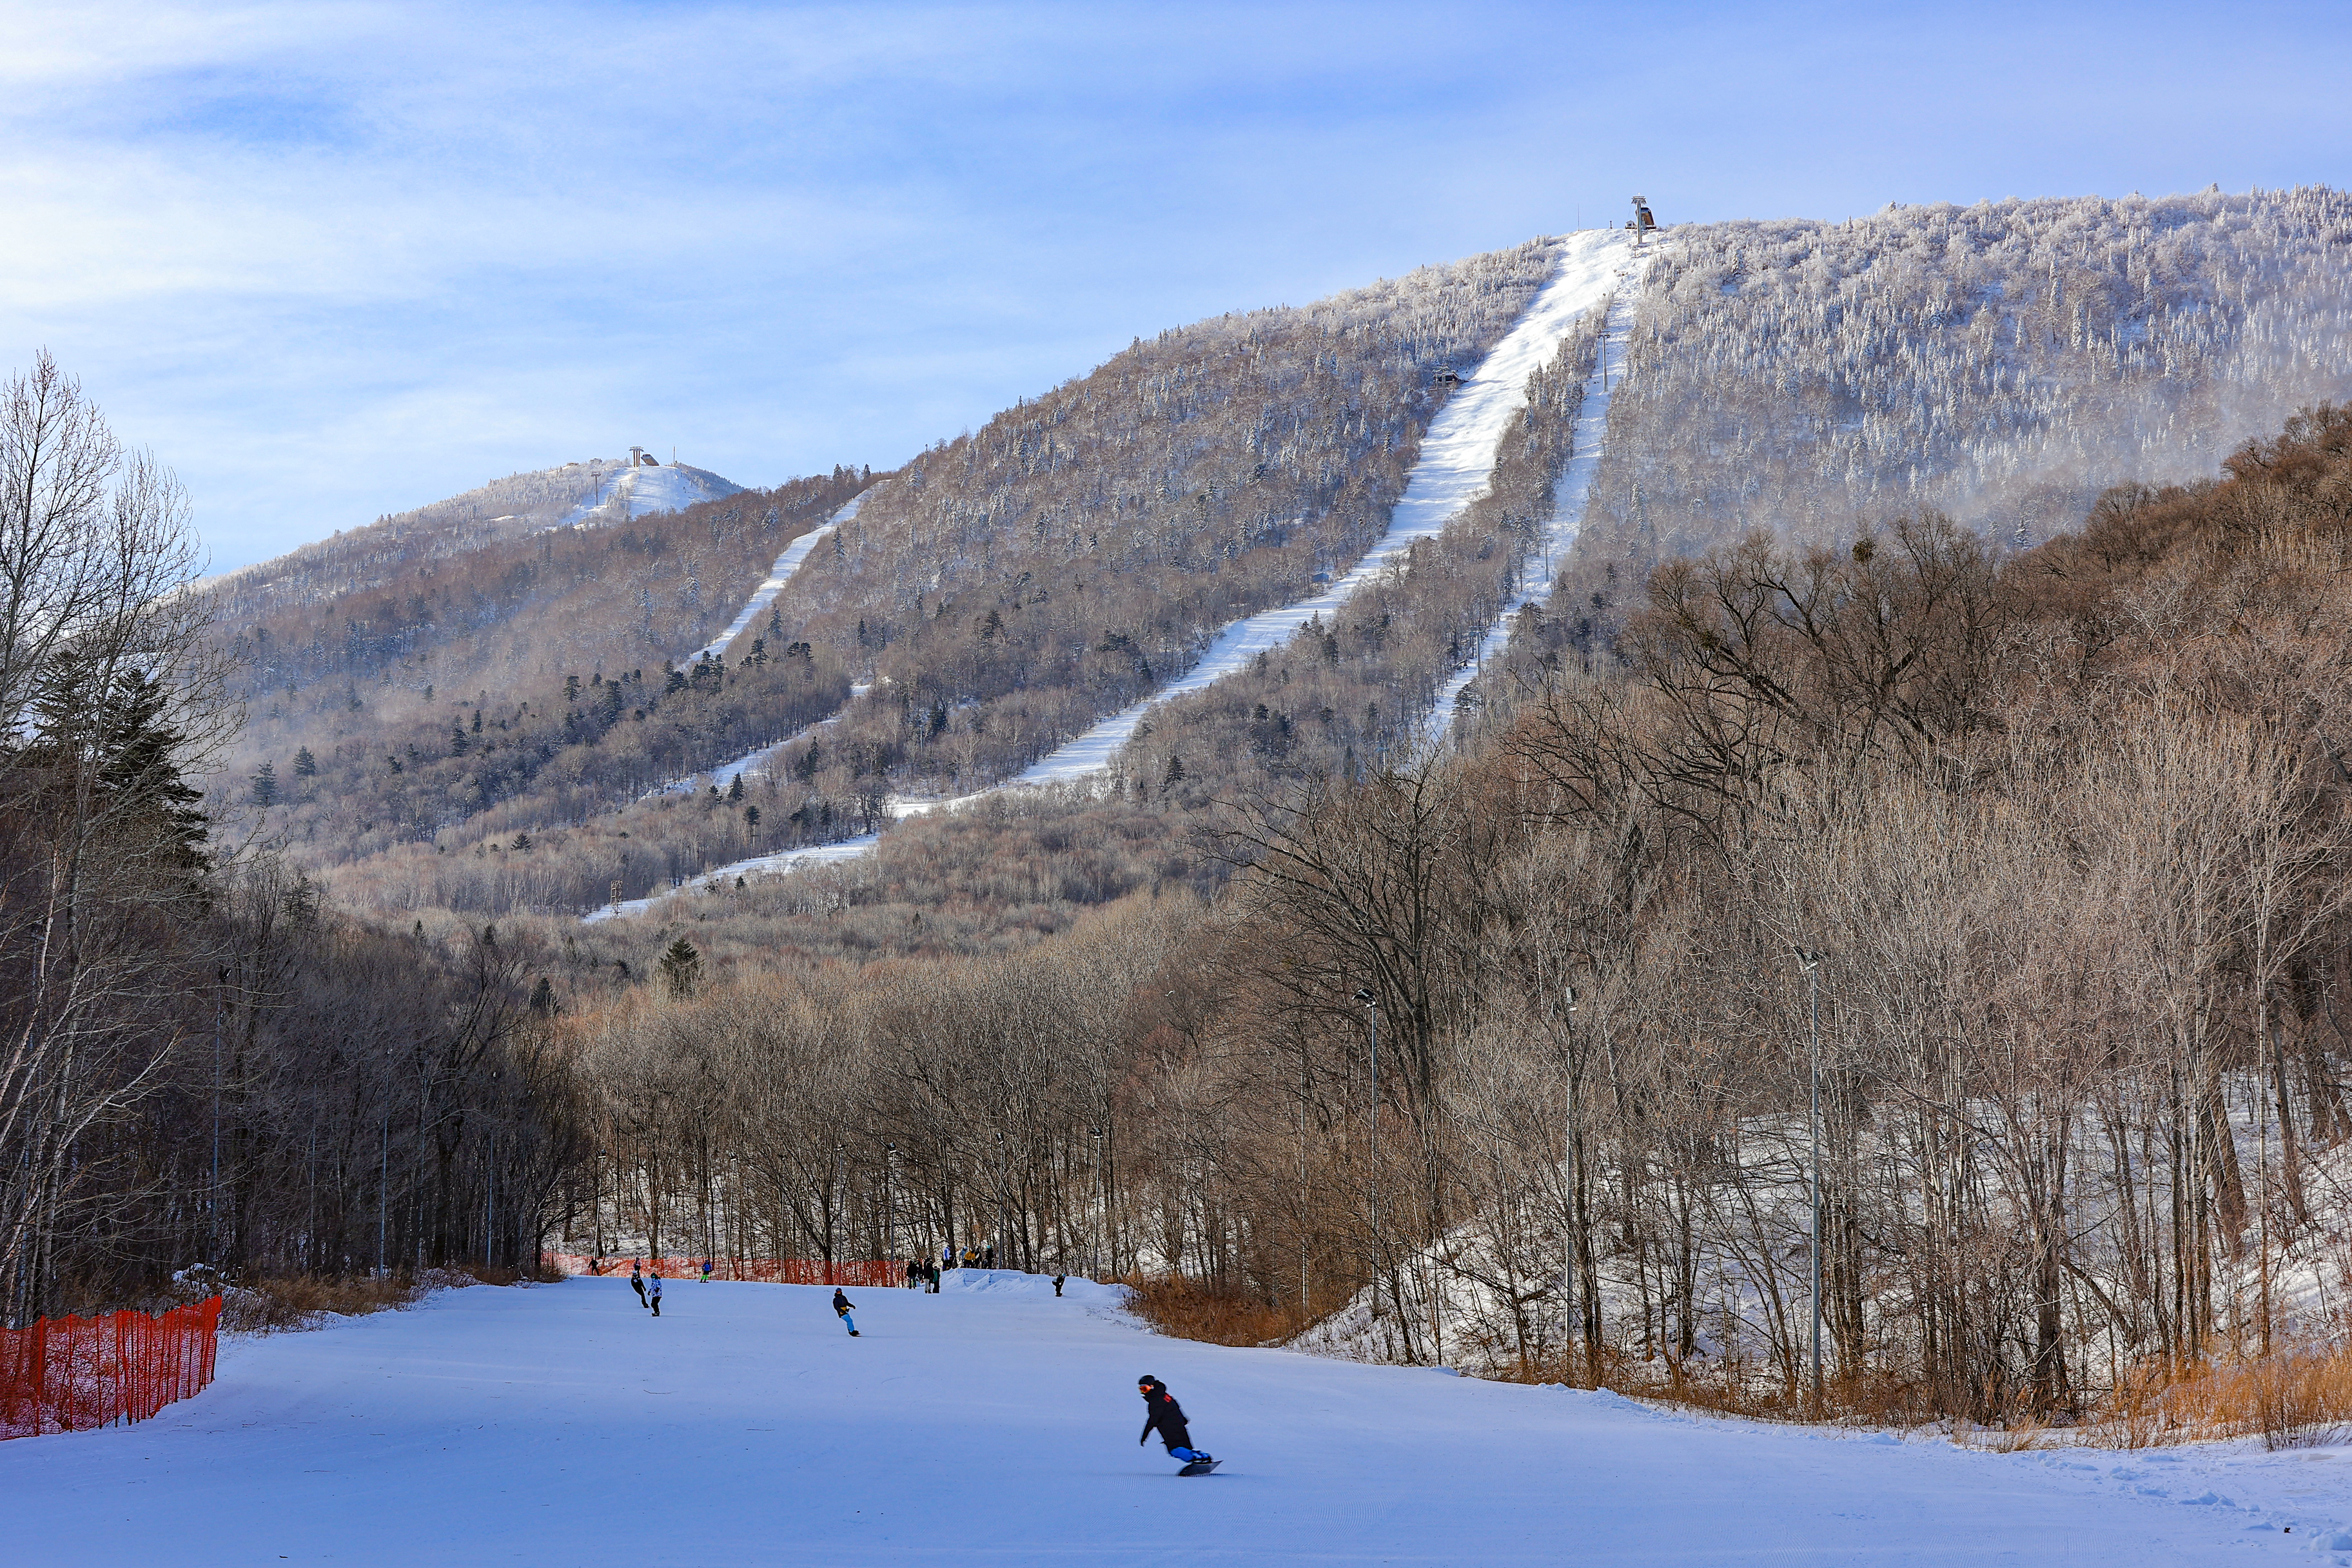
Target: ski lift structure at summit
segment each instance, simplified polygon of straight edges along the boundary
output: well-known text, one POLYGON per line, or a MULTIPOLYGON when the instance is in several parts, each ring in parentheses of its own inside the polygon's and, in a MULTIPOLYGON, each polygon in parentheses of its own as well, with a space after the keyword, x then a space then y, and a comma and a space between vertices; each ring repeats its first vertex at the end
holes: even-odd
POLYGON ((1636 194, 1631 198, 1634 215, 1624 226, 1635 233, 1637 247, 1649 233, 1654 232, 1659 228, 1645 197, 1636 194))

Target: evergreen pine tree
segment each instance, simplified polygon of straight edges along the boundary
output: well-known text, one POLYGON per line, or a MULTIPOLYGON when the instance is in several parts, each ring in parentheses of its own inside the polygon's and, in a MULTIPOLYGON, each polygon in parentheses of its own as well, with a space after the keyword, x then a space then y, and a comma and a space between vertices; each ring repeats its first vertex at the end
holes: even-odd
POLYGON ((659 961, 659 967, 667 980, 671 996, 681 998, 691 995, 700 976, 701 963, 699 952, 687 938, 679 936, 665 950, 659 961))
POLYGON ((293 770, 296 776, 305 778, 316 777, 318 770, 316 761, 312 753, 305 746, 299 749, 294 760, 293 770))
POLYGON ((265 760, 251 778, 251 792, 254 804, 266 808, 275 805, 278 799, 278 786, 273 764, 265 760))

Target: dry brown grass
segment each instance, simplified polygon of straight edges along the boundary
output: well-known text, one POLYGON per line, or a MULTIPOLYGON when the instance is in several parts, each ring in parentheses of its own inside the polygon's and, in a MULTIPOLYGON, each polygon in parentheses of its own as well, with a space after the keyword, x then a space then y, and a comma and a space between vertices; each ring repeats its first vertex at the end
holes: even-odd
POLYGON ((408 1307, 432 1289, 480 1283, 504 1286, 544 1277, 514 1268, 436 1268, 418 1274, 331 1276, 310 1274, 250 1277, 223 1289, 222 1330, 233 1332, 262 1333, 318 1329, 331 1316, 354 1316, 408 1307))
POLYGON ((1261 1300, 1241 1292, 1223 1291, 1199 1281, 1178 1278, 1147 1279, 1132 1277, 1125 1282, 1131 1291, 1128 1306, 1159 1332, 1171 1336, 1224 1345, 1256 1346, 1285 1341, 1307 1326, 1308 1321, 1287 1309, 1268 1306, 1261 1300))
POLYGON ((2352 1348, 2337 1345, 2298 1345, 2276 1351, 2271 1356, 2179 1366, 2149 1363, 2130 1370, 2074 1440, 2108 1447, 2137 1448, 2192 1441, 2259 1436, 2267 1449, 2320 1445, 2334 1440, 2352 1426, 2352 1348))
POLYGON ((1806 1388, 1790 1385, 1773 1367, 1743 1362, 1680 1362, 1663 1353, 1647 1359, 1604 1349, 1598 1367, 1589 1366, 1582 1353, 1515 1364, 1484 1374, 1496 1380, 1604 1389, 1633 1398, 1672 1405, 1679 1408, 1746 1418, 1875 1428, 1916 1426, 1935 1419, 1934 1403, 1923 1388, 1882 1375, 1828 1380, 1818 1407, 1806 1388))

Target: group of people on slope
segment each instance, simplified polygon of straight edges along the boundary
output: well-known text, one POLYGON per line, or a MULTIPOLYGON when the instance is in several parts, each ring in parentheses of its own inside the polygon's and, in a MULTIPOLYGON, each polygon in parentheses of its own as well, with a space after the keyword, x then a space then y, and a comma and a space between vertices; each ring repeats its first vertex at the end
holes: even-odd
MULTIPOLYGON (((1146 1420, 1138 1442, 1140 1447, 1157 1431, 1171 1457, 1190 1466, 1213 1466, 1213 1457, 1193 1447, 1185 1413, 1164 1384, 1148 1373, 1139 1380, 1139 1390, 1147 1406, 1146 1420)), ((632 1258, 630 1283, 642 1303, 656 1317, 660 1316, 663 1279, 657 1269, 646 1275, 632 1258)), ((842 1289, 835 1288, 830 1304, 850 1337, 861 1337, 854 1321, 854 1306, 842 1289)), ((931 1292, 939 1289, 940 1268, 927 1260, 907 1264, 908 1288, 927 1279, 931 1292)), ((1059 1297, 1066 1276, 1055 1276, 1055 1295, 1059 1297)))
POLYGON ((630 1282, 642 1305, 649 1309, 653 1316, 658 1318, 661 1314, 663 1279, 656 1268, 649 1276, 641 1272, 638 1260, 632 1258, 630 1282))

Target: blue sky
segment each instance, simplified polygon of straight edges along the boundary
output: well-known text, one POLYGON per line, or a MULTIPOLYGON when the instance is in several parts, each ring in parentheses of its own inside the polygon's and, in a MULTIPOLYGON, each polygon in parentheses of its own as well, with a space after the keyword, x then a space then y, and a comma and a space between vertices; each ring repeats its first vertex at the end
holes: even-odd
POLYGON ((508 472, 646 446, 755 484, 847 462, 887 467, 1160 328, 1228 310, 1300 300, 1416 266, 1617 216, 1637 189, 1668 223, 1735 216, 1844 216, 1899 202, 2352 182, 2352 5, 13 5, 0 80, 0 163, 11 197, 0 237, 0 348, 14 367, 45 345, 83 380, 122 433, 179 469, 217 566, 235 566, 508 472))

